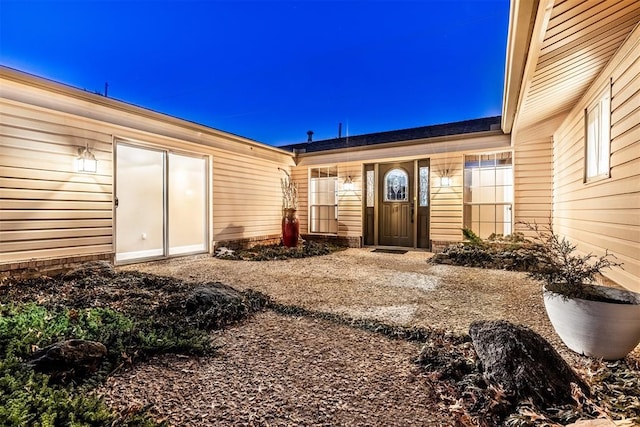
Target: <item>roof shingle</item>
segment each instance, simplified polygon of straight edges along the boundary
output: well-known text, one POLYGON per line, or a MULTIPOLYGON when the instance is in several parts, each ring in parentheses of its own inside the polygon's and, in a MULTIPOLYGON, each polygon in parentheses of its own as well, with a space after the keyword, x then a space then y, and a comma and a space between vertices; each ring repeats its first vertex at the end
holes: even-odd
POLYGON ((293 144, 282 146, 280 148, 290 151, 308 152, 315 152, 387 143, 422 139, 499 130, 501 121, 501 116, 494 116, 485 118, 469 120, 443 124, 374 133, 293 144))

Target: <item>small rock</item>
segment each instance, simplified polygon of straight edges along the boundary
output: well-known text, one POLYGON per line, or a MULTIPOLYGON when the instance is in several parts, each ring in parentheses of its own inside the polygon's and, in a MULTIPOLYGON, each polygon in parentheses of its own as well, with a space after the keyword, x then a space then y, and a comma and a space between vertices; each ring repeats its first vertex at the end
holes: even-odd
POLYGON ((566 427, 614 427, 617 425, 610 420, 604 419, 595 419, 593 420, 580 420, 574 423, 566 425, 566 427))
POLYGON ((230 249, 226 247, 221 247, 216 250, 215 255, 216 257, 225 258, 223 257, 233 256, 235 252, 235 251, 230 249))
POLYGON ((112 264, 106 261, 93 261, 91 262, 84 263, 64 274, 63 277, 66 280, 78 279, 91 276, 114 277, 116 272, 112 264))
POLYGON ((242 295, 234 289, 221 283, 214 282, 203 287, 195 288, 187 298, 185 302, 188 314, 200 310, 206 310, 214 306, 222 304, 226 305, 231 303, 236 304, 240 303, 242 300, 242 295))
POLYGON ((589 395, 589 388, 545 339, 527 327, 499 320, 500 321, 477 321, 472 323, 469 332, 487 380, 503 389, 509 397, 520 401, 530 399, 540 407, 551 407, 558 404, 575 404, 572 395, 571 383, 578 385, 586 395, 589 395))

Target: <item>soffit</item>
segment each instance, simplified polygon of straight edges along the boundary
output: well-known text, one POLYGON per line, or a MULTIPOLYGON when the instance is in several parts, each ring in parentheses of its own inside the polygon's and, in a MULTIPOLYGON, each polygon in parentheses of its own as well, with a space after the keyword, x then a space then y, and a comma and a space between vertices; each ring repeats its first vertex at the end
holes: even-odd
POLYGON ((514 130, 518 132, 531 126, 537 126, 545 122, 554 123, 544 131, 551 135, 559 123, 557 118, 567 113, 573 108, 640 20, 640 1, 630 0, 578 1, 574 0, 556 1, 541 2, 541 7, 546 7, 546 11, 539 10, 535 30, 539 33, 533 35, 531 48, 536 50, 529 53, 514 130))

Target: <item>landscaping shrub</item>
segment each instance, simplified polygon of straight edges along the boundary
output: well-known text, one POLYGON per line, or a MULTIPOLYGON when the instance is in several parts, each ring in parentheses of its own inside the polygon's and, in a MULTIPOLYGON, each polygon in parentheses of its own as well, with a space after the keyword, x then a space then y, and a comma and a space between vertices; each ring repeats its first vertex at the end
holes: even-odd
MULTIPOLYGON (((0 304, 0 401, 4 402, 0 407, 0 420, 2 425, 65 426, 109 426, 119 419, 100 399, 86 392, 96 384, 96 378, 89 384, 74 383, 65 385, 52 383, 51 376, 36 372, 25 363, 34 350, 70 337, 100 341, 106 343, 109 353, 103 367, 95 376, 104 376, 130 345, 134 323, 126 317, 110 309, 88 309, 80 311, 61 308, 51 309, 33 303, 19 304, 0 304)), ((127 420, 120 420, 123 425, 138 426, 155 425, 143 414, 132 414, 127 420)))
POLYGON ((219 252, 216 256, 223 259, 257 261, 284 260, 294 258, 303 258, 315 256, 327 255, 336 251, 345 249, 344 247, 311 241, 306 241, 296 247, 288 248, 282 245, 259 245, 249 249, 242 249, 233 251, 229 250, 219 252))
POLYGON ((122 417, 112 413, 100 399, 90 392, 115 370, 155 354, 170 353, 193 354, 212 354, 215 350, 208 332, 239 320, 264 307, 268 297, 252 291, 239 292, 220 284, 211 283, 203 285, 185 283, 179 280, 139 273, 95 274, 75 274, 56 277, 40 277, 21 281, 12 280, 0 285, 0 403, 0 426, 109 426, 113 425, 136 426, 157 425, 144 413, 129 413, 122 417), (107 355, 97 371, 87 378, 76 377, 59 381, 56 377, 34 371, 27 361, 35 351, 57 342, 72 338, 98 341, 107 347, 107 355), (217 287, 225 290, 223 297, 209 301, 205 308, 194 305, 187 307, 188 297, 197 286, 217 287))
POLYGON ((467 240, 465 242, 448 245, 442 252, 436 254, 430 259, 431 263, 473 267, 499 269, 530 272, 538 263, 535 252, 531 250, 535 244, 528 242, 520 232, 505 236, 493 234, 486 240, 480 239, 471 229, 463 229, 463 234, 467 240))

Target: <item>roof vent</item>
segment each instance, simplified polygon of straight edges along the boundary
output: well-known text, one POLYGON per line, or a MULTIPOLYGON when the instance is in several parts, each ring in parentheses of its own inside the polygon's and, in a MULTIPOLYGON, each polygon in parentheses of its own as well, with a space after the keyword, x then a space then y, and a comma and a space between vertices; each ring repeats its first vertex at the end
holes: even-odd
POLYGON ((312 141, 312 137, 314 132, 311 130, 307 131, 308 138, 307 141, 309 143, 313 142, 312 141))

